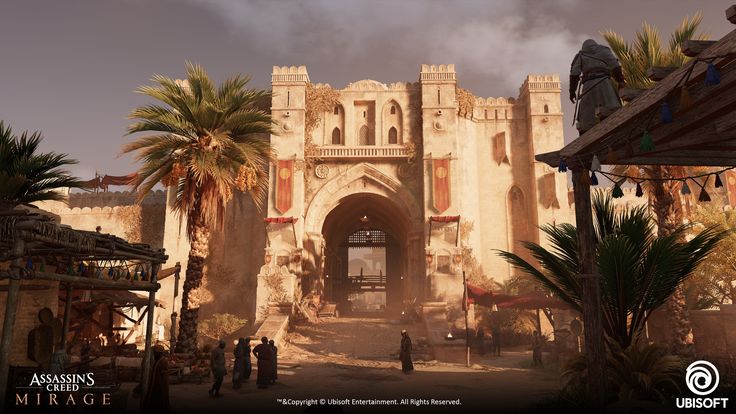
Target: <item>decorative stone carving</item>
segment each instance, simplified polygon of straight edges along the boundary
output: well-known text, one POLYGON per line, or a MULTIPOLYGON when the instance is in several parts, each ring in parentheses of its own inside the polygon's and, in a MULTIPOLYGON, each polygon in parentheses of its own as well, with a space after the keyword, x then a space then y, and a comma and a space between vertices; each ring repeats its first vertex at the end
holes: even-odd
POLYGON ((435 121, 433 124, 433 126, 434 130, 439 131, 444 131, 444 126, 443 122, 439 121, 435 121))
POLYGON ((328 177, 330 172, 330 168, 326 165, 324 164, 320 164, 316 166, 315 171, 315 175, 317 178, 324 179, 328 177))

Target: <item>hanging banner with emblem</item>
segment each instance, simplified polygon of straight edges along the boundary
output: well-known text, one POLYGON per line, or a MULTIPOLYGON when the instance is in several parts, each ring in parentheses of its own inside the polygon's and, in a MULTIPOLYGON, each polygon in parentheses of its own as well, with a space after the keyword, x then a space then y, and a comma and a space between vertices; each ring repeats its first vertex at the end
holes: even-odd
POLYGON ((294 160, 278 160, 276 170, 276 210, 283 214, 287 212, 292 205, 294 160))
POLYGON ((439 213, 441 213, 448 209, 450 205, 450 158, 445 158, 441 159, 432 159, 433 183, 433 208, 439 213))

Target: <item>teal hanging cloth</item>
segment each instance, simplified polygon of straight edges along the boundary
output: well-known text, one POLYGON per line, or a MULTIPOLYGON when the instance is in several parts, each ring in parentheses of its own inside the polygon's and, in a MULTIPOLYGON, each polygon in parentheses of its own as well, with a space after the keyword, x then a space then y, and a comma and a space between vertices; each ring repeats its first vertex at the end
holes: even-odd
POLYGON ((721 79, 720 75, 715 66, 711 63, 709 63, 707 68, 705 80, 705 84, 711 86, 716 85, 720 83, 721 79))

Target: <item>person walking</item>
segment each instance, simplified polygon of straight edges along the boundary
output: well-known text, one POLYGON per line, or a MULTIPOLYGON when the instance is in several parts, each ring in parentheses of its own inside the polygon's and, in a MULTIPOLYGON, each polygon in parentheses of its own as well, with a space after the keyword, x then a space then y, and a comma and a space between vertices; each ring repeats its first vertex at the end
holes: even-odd
POLYGON ((270 383, 270 378, 272 374, 273 367, 272 366, 273 352, 268 342, 268 338, 264 336, 261 339, 261 344, 257 345, 252 351, 257 359, 257 382, 258 388, 267 388, 270 383))
POLYGON ((274 385, 278 377, 278 349, 275 345, 274 340, 269 340, 269 345, 272 351, 272 362, 271 383, 274 385))
POLYGON ((165 351, 162 345, 155 345, 153 349, 154 364, 150 374, 148 388, 145 395, 141 401, 141 412, 163 414, 168 414, 170 411, 168 360, 165 355, 165 351))
POLYGON ((214 381, 209 393, 210 397, 219 397, 223 394, 220 393, 220 388, 227 372, 225 362, 225 358, 224 349, 227 343, 223 340, 220 340, 217 347, 214 348, 211 352, 210 364, 213 375, 214 381))
POLYGON ((485 332, 482 326, 480 327, 479 327, 476 333, 477 351, 480 356, 485 355, 485 332))
POLYGON ((251 353, 252 351, 250 343, 250 338, 245 338, 245 342, 244 357, 245 364, 243 376, 243 379, 247 381, 250 377, 252 372, 251 353))
POLYGON ((535 367, 543 367, 542 356, 542 349, 544 342, 544 338, 540 335, 539 331, 535 330, 533 334, 532 343, 532 359, 533 357, 532 365, 535 367))
POLYGON ((411 358, 412 344, 411 340, 406 330, 402 330, 401 333, 402 338, 400 348, 400 358, 402 365, 402 370, 405 374, 409 374, 414 370, 413 363, 411 358))
POLYGON ((492 355, 499 356, 501 355, 501 331, 500 327, 498 323, 494 323, 491 327, 492 341, 492 355))
POLYGON ((234 389, 238 389, 241 387, 241 383, 245 369, 245 354, 246 350, 245 339, 241 337, 238 342, 233 352, 234 358, 234 363, 232 379, 233 387, 234 389))

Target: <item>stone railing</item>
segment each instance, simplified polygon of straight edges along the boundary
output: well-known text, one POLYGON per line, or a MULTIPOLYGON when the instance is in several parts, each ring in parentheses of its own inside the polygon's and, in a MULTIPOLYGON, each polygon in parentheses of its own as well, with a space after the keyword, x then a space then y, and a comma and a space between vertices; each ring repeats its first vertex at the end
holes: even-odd
POLYGON ((330 147, 319 147, 316 156, 323 159, 328 158, 398 158, 407 157, 407 151, 405 147, 401 146, 381 147, 371 146, 349 147, 341 147, 334 146, 330 147))

